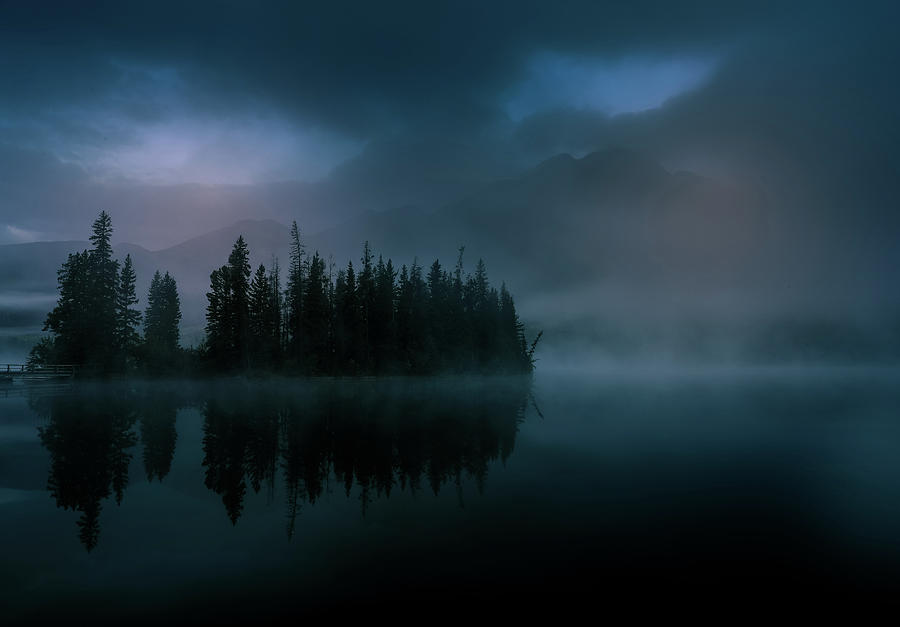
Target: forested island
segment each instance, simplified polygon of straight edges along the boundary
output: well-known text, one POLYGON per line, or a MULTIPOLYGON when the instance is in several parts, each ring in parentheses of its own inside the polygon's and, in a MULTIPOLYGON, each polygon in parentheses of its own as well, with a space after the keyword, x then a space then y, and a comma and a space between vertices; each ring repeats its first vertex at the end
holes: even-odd
POLYGON ((31 349, 29 365, 66 364, 77 366, 80 373, 96 376, 131 374, 180 375, 227 373, 279 373, 305 375, 369 375, 457 373, 532 373, 540 332, 529 345, 509 291, 503 283, 499 290, 489 284, 484 262, 479 259, 474 274, 464 273, 462 247, 452 272, 435 260, 427 270, 416 263, 396 269, 391 259, 376 256, 366 241, 358 269, 351 262, 336 272, 317 251, 307 255, 296 222, 292 223, 289 261, 283 286, 279 260, 251 269, 249 249, 242 236, 238 237, 225 264, 211 273, 204 341, 197 347, 183 348, 180 344, 181 307, 176 280, 167 272, 155 272, 143 312, 137 308, 136 277, 130 254, 121 264, 112 254, 112 219, 104 210, 93 223, 90 249, 69 255, 58 272, 58 303, 45 319, 44 331, 50 333, 31 349))

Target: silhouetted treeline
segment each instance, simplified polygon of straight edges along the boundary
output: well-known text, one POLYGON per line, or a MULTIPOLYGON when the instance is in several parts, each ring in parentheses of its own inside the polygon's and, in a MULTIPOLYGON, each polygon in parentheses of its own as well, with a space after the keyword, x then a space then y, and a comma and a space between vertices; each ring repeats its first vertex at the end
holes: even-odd
POLYGON ((160 372, 172 369, 182 356, 179 344, 180 303, 174 278, 167 273, 162 277, 157 270, 150 288, 147 308, 144 314, 134 307, 139 303, 135 290, 136 277, 130 254, 122 265, 114 258, 111 244, 112 226, 110 217, 104 210, 94 222, 90 239, 94 248, 70 255, 58 272, 59 297, 57 305, 47 316, 43 330, 52 333, 32 348, 29 360, 30 364, 67 364, 83 367, 81 371, 102 374, 139 371, 160 372), (137 331, 144 317, 144 337, 137 331))
POLYGON ((528 379, 517 378, 410 382, 397 380, 317 383, 301 387, 278 384, 185 388, 170 384, 141 386, 79 386, 62 395, 34 397, 30 406, 47 420, 39 435, 50 456, 48 487, 59 507, 78 511, 78 537, 89 551, 96 546, 101 531, 100 516, 104 502, 112 497, 121 505, 129 480, 129 466, 140 443, 144 472, 149 482, 167 480, 177 444, 176 417, 179 407, 199 407, 203 417, 202 462, 206 487, 220 496, 229 520, 236 525, 243 511, 248 492, 265 492, 269 500, 282 499, 286 508, 288 537, 293 536, 302 505, 316 503, 336 481, 348 497, 358 498, 363 515, 374 499, 389 496, 393 490, 418 492, 424 488, 438 494, 446 484, 456 490, 462 506, 462 482, 467 476, 482 493, 491 461, 506 460, 513 451, 519 426, 524 418, 530 392, 528 379))
POLYGON ((478 262, 474 275, 464 273, 461 248, 454 271, 445 270, 437 259, 426 272, 416 261, 397 270, 390 259, 376 258, 366 242, 358 269, 351 262, 337 272, 317 253, 306 255, 296 223, 292 225, 286 288, 282 293, 277 259, 268 271, 263 264, 251 272, 250 252, 242 236, 238 238, 225 265, 211 273, 208 299, 205 352, 210 370, 285 369, 312 374, 413 374, 443 372, 487 372, 525 373, 533 370, 535 341, 528 345, 512 297, 504 285, 498 290, 490 285, 483 260, 478 262))
POLYGON ((483 260, 478 261, 473 275, 463 272, 463 248, 452 272, 435 260, 427 271, 416 262, 397 270, 390 259, 376 258, 366 242, 358 268, 351 262, 337 271, 316 252, 311 257, 305 251, 296 222, 291 225, 289 262, 284 289, 278 259, 251 271, 250 252, 242 236, 237 239, 225 265, 211 272, 206 315, 206 337, 201 349, 186 351, 179 347, 180 302, 175 278, 157 271, 152 280, 144 313, 137 309, 136 276, 130 256, 121 264, 112 256, 110 215, 103 211, 93 224, 92 249, 70 255, 58 272, 59 300, 47 317, 44 330, 52 333, 31 349, 30 364, 69 364, 81 367, 79 371, 94 374, 278 371, 307 374, 423 374, 441 372, 531 373, 534 365, 534 350, 540 335, 528 346, 512 297, 504 284, 498 289, 490 285, 483 260))

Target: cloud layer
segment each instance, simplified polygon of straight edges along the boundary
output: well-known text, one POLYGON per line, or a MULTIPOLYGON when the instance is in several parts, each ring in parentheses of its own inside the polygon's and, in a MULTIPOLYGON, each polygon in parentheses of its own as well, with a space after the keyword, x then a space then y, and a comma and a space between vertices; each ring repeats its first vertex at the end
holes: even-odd
POLYGON ((83 237, 84 223, 102 207, 116 214, 119 238, 157 248, 242 217, 300 218, 313 232, 361 211, 412 205, 430 209, 454 201, 493 179, 512 176, 560 151, 579 155, 614 145, 637 149, 673 169, 688 169, 762 188, 780 212, 778 232, 788 246, 802 240, 802 264, 832 264, 884 276, 897 260, 898 88, 893 76, 900 59, 892 28, 898 13, 892 4, 716 2, 602 4, 597 2, 336 3, 322 6, 293 3, 83 3, 43 9, 16 2, 4 7, 0 33, 0 241, 83 237))

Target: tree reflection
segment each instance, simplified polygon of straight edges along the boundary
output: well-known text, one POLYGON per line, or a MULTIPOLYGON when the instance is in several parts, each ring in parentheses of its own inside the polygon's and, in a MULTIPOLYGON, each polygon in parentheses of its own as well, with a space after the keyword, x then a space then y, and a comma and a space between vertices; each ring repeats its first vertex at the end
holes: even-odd
POLYGON ((154 477, 161 482, 170 473, 177 438, 176 425, 176 417, 178 406, 178 401, 168 394, 154 394, 146 398, 143 402, 137 403, 140 414, 140 438, 143 445, 143 460, 145 472, 149 481, 153 481, 154 477))
POLYGON ((49 423, 39 429, 40 440, 50 453, 48 489, 59 507, 82 512, 78 522, 79 538, 89 552, 97 545, 100 529, 99 517, 103 500, 114 494, 117 504, 121 504, 128 481, 128 469, 132 456, 128 449, 135 445, 137 438, 133 431, 135 416, 133 408, 124 398, 113 396, 98 399, 96 395, 78 394, 52 398, 49 404, 49 423))
POLYGON ((310 381, 281 385, 262 383, 197 384, 184 395, 157 383, 135 389, 110 384, 73 390, 63 396, 33 398, 32 407, 47 420, 38 432, 50 456, 48 488, 59 507, 79 511, 78 536, 89 551, 98 544, 101 513, 104 500, 112 497, 121 504, 128 484, 133 447, 141 440, 144 471, 149 482, 164 481, 171 472, 177 438, 176 419, 180 407, 194 405, 202 408, 202 465, 206 487, 220 496, 230 522, 236 525, 243 512, 248 491, 265 493, 269 502, 283 489, 287 538, 292 538, 302 505, 315 505, 333 480, 348 497, 359 499, 362 516, 376 499, 389 498, 393 491, 416 493, 426 486, 437 495, 448 483, 458 494, 462 506, 462 481, 471 479, 481 494, 492 462, 509 458, 530 397, 529 382, 515 377, 444 381, 423 379, 310 381))
POLYGON ((424 479, 436 495, 449 482, 460 495, 464 477, 472 477, 479 492, 483 492, 490 462, 505 459, 512 453, 519 424, 523 419, 529 395, 527 385, 517 380, 505 380, 502 386, 492 379, 490 384, 473 382, 463 385, 387 382, 333 382, 284 393, 268 388, 246 389, 226 400, 217 395, 206 402, 204 412, 204 461, 207 487, 219 494, 233 524, 240 518, 248 484, 257 493, 264 483, 272 491, 278 453, 285 492, 288 537, 292 537, 302 503, 313 504, 322 494, 328 478, 333 475, 349 498, 356 489, 363 516, 375 498, 388 498, 395 487, 413 492, 420 490, 424 479))

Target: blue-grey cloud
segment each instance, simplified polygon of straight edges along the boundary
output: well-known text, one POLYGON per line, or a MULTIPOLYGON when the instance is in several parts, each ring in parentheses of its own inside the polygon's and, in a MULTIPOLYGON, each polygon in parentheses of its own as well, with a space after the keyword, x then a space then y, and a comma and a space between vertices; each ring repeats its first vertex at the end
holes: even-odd
POLYGON ((4 4, 0 33, 0 219, 6 240, 67 235, 67 227, 105 207, 116 210, 121 237, 159 246, 242 215, 285 219, 292 211, 322 227, 360 210, 411 204, 435 208, 487 181, 516 173, 557 152, 585 153, 614 144, 639 149, 674 169, 685 168, 750 181, 778 198, 786 223, 825 250, 837 240, 844 254, 893 256, 896 172, 898 47, 892 29, 898 11, 891 3, 751 2, 726 3, 703 0, 675 4, 649 1, 607 4, 592 2, 335 3, 325 6, 290 3, 83 3, 47 8, 19 3, 4 4))
MULTIPOLYGON (((590 58, 598 60, 597 80, 624 79, 642 83, 629 98, 640 107, 667 93, 656 88, 645 94, 647 79, 664 80, 665 75, 621 66, 621 54, 648 55, 656 68, 684 74, 681 57, 713 54, 746 34, 790 18, 782 9, 769 14, 756 3, 725 7, 702 0, 671 10, 665 4, 635 3, 628 8, 581 1, 558 7, 539 2, 339 4, 325 6, 302 3, 120 3, 90 2, 52 7, 7 3, 0 31, 0 126, 7 141, 53 152, 64 161, 81 164, 96 176, 144 180, 220 182, 233 179, 237 160, 244 163, 244 178, 258 180, 282 178, 313 179, 358 151, 364 141, 425 133, 475 137, 508 121, 510 92, 520 94, 518 112, 559 102, 535 102, 531 90, 563 89, 564 97, 591 104, 572 83, 591 73, 590 69, 570 67, 538 77, 550 85, 534 84, 535 54, 563 59, 590 58)), ((617 93, 598 105, 628 106, 629 96, 617 93)), ((687 67, 689 83, 698 70, 687 67)))

